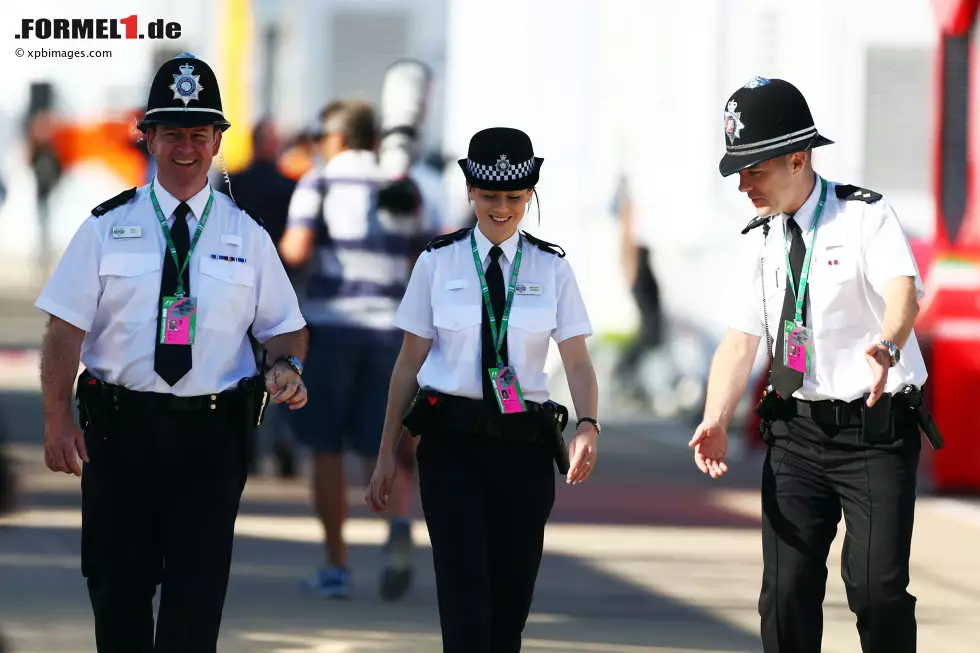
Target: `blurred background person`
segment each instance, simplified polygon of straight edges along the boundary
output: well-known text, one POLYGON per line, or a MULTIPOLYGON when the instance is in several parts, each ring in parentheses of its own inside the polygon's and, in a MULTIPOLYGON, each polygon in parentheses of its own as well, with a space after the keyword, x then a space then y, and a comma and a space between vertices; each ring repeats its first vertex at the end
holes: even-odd
POLYGON ((642 406, 648 406, 650 402, 649 392, 640 373, 640 366, 644 356, 663 343, 663 316, 661 306, 659 286, 651 264, 652 253, 644 207, 637 202, 631 190, 628 178, 622 175, 614 198, 613 211, 619 222, 620 230, 623 274, 629 286, 639 314, 639 328, 621 354, 614 371, 617 385, 626 396, 642 406))
MULTIPOLYGON (((346 98, 329 103, 320 114, 323 129, 320 149, 326 165, 309 171, 300 181, 290 203, 288 223, 279 251, 287 265, 306 270, 300 305, 311 330, 306 381, 318 400, 292 418, 298 441, 313 451, 312 491, 314 508, 324 527, 326 563, 302 585, 316 594, 332 598, 346 598, 350 595, 351 573, 343 530, 348 508, 343 453, 350 447, 363 459, 365 479, 370 478, 378 452, 388 391, 388 380, 402 341, 393 324, 395 311, 407 285, 413 261, 424 237, 417 211, 398 213, 378 210, 379 185, 393 191, 377 162, 379 127, 370 103, 346 98)), ((390 521, 389 540, 408 532, 410 523, 400 515, 390 521)))
POLYGON ((51 271, 52 246, 51 237, 51 212, 49 202, 52 193, 60 181, 63 171, 53 140, 56 123, 53 111, 54 93, 52 85, 47 83, 38 83, 31 86, 30 103, 25 125, 28 158, 34 177, 39 242, 36 252, 36 264, 39 277, 45 280, 51 271))

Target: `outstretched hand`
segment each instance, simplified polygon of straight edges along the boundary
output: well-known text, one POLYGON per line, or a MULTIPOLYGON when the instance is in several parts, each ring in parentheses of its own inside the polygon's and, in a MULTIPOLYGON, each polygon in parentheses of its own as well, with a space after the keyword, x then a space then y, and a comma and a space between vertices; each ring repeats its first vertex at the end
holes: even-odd
POLYGON ((694 448, 694 459, 697 466, 703 473, 708 474, 713 478, 718 478, 728 471, 725 459, 727 451, 727 429, 716 422, 705 421, 698 426, 693 437, 689 443, 690 447, 694 448))

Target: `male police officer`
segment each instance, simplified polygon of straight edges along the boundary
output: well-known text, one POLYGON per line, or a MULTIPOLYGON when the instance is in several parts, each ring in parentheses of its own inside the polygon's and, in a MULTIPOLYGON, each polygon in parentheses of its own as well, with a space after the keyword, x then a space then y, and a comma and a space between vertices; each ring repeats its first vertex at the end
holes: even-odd
POLYGON ((842 575, 865 653, 904 653, 916 650, 915 598, 907 592, 917 465, 921 440, 908 397, 916 398, 927 373, 912 329, 923 289, 908 243, 892 207, 876 192, 828 181, 813 171, 811 149, 831 142, 818 133, 803 95, 787 81, 757 77, 731 95, 724 112, 727 152, 720 164, 721 175, 740 174, 739 190, 747 194, 759 214, 745 230, 749 253, 728 313, 730 327, 713 359, 704 419, 691 441, 698 468, 715 479, 726 471, 727 425, 744 390, 762 335, 766 335, 772 365, 771 384, 760 406, 769 446, 762 480, 764 573, 759 608, 765 653, 819 653, 827 557, 843 509, 847 532, 842 554, 842 575))
POLYGON ((224 194, 212 192, 206 176, 229 122, 224 119, 216 77, 207 64, 187 53, 163 64, 153 79, 144 120, 139 123, 159 171, 149 185, 127 191, 97 206, 79 228, 36 305, 51 316, 42 351, 41 373, 45 416, 45 459, 49 469, 82 476, 82 573, 87 579, 99 652, 209 653, 215 651, 228 580, 235 522, 247 472, 247 447, 268 391, 276 402, 300 409, 307 401, 300 373, 306 348, 305 322, 268 232, 224 194), (265 347, 272 367, 259 377, 247 334, 248 328, 265 347), (74 424, 70 403, 80 358, 85 367, 77 389, 84 436, 74 424), (155 640, 152 600, 156 584, 162 584, 155 640), (80 472, 75 453, 86 463, 80 472))

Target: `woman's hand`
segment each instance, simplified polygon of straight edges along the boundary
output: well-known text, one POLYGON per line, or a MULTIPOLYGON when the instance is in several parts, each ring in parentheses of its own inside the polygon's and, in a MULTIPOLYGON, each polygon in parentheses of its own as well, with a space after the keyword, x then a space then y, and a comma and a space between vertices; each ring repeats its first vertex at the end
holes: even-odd
POLYGON ((588 422, 583 422, 578 428, 569 445, 570 467, 566 479, 566 483, 575 485, 584 481, 588 478, 594 468, 597 457, 597 441, 598 433, 595 426, 588 422))
POLYGON ((365 499, 368 506, 375 515, 387 511, 388 501, 392 490, 397 468, 394 454, 390 452, 384 452, 379 455, 376 466, 366 490, 365 499))

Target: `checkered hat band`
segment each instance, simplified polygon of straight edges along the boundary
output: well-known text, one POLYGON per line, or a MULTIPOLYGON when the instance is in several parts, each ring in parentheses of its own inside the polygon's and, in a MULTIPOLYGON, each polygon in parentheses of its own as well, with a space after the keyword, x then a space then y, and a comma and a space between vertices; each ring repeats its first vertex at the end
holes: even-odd
POLYGON ((818 134, 815 126, 776 138, 742 145, 728 146, 727 150, 729 154, 735 156, 756 154, 776 149, 798 142, 809 139, 818 134))
POLYGON ((488 165, 477 163, 467 158, 467 171, 473 177, 485 181, 509 181, 521 179, 530 175, 534 172, 534 168, 535 162, 533 158, 521 163, 515 164, 510 164, 502 171, 497 164, 488 165))

